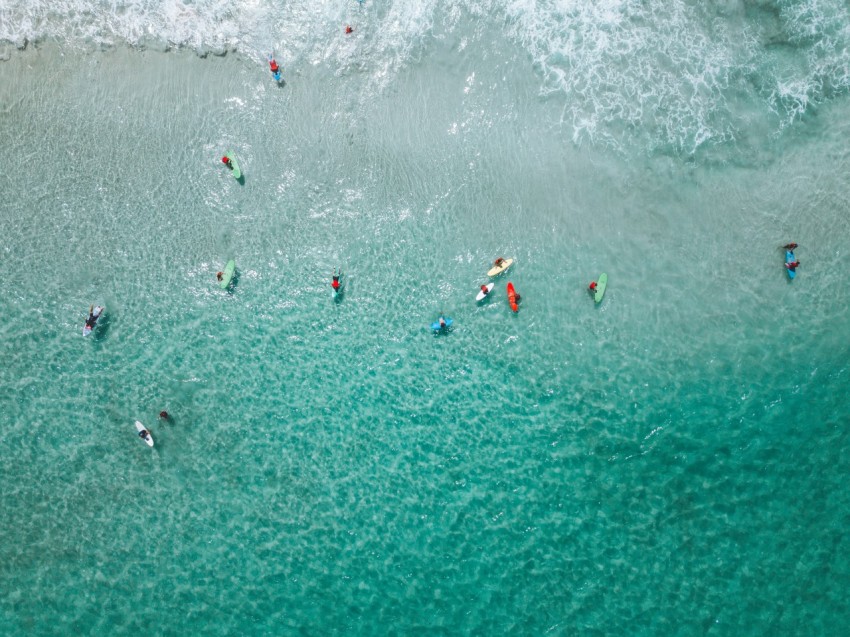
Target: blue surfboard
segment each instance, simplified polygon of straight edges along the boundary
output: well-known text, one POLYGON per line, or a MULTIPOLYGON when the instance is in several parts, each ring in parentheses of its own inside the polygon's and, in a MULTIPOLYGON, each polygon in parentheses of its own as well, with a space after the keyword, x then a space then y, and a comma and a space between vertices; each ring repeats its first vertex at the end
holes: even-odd
POLYGON ((446 324, 443 328, 440 324, 439 320, 432 323, 430 328, 435 332, 439 332, 443 330, 446 330, 452 326, 453 322, 452 318, 448 317, 444 317, 446 324))
MULTIPOLYGON (((785 263, 792 263, 796 260, 793 252, 789 250, 786 250, 786 254, 785 263)), ((792 279, 796 276, 796 272, 786 267, 786 271, 790 279, 792 279)))

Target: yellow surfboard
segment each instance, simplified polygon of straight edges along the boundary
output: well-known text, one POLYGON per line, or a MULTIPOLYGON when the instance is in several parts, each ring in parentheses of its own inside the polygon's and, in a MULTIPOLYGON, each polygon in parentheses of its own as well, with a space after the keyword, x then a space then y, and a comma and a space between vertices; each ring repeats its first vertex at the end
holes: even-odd
POLYGON ((488 271, 487 274, 488 276, 493 277, 497 276, 506 271, 513 264, 514 260, 511 258, 503 261, 499 266, 495 266, 488 271))

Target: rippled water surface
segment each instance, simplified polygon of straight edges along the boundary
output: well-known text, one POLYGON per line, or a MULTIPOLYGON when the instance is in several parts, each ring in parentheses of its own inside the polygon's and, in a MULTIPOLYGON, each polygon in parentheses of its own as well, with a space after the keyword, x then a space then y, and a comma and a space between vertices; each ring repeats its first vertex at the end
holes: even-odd
POLYGON ((840 76, 843 4, 725 4, 713 13, 674 2, 666 18, 655 3, 418 6, 351 4, 283 8, 263 33, 272 6, 256 2, 237 17, 212 2, 196 36, 174 37, 181 16, 145 3, 91 7, 75 28, 59 19, 77 4, 12 4, 6 15, 42 18, 0 38, 37 40, 0 63, 0 133, 8 163, 0 188, 2 327, 0 381, 0 624, 9 635, 130 634, 836 634, 850 622, 846 471, 848 448, 847 189, 849 108, 840 76), (473 300, 495 256, 517 259, 483 304, 473 300), (802 266, 789 283, 779 245, 794 240, 802 266), (106 305, 106 315, 92 337, 80 333, 90 304, 106 305), (277 48, 286 83, 274 85, 263 61, 270 46, 277 48), (224 293, 214 279, 230 257, 238 263, 237 283, 224 293), (603 271, 610 277, 605 299, 597 307, 585 287, 603 271), (225 56, 156 51, 168 40, 191 49, 232 49, 225 56), (219 160, 232 148, 246 177, 239 184, 219 160), (335 267, 345 270, 345 293, 334 301, 329 282, 335 267), (453 331, 435 336, 428 327, 442 313, 455 319, 453 331), (134 435, 136 418, 149 426, 157 445, 151 450, 134 435), (508 280, 523 296, 517 315, 506 302, 508 280), (779 89, 781 78, 802 91, 795 107, 779 89), (129 25, 148 17, 153 36, 144 40, 129 25))

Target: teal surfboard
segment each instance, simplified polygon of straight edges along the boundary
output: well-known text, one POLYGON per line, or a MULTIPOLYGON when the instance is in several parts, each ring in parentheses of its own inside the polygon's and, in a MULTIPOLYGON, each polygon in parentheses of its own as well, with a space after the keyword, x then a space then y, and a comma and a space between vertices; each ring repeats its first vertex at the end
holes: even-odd
POLYGON ((602 273, 597 280, 597 284, 596 288, 594 292, 594 299, 597 304, 602 301, 607 284, 607 273, 602 273))
POLYGON ((232 174, 235 179, 239 180, 242 175, 240 166, 234 155, 233 151, 227 150, 226 155, 230 160, 233 167, 232 174))
POLYGON ((221 289, 227 289, 231 282, 235 273, 236 266, 235 265, 235 260, 231 259, 231 260, 227 262, 225 269, 224 269, 222 278, 220 284, 221 289))
MULTIPOLYGON (((792 251, 786 249, 786 256, 785 260, 786 264, 795 262, 796 258, 792 251)), ((796 271, 786 267, 786 271, 790 279, 794 279, 796 275, 796 271)))

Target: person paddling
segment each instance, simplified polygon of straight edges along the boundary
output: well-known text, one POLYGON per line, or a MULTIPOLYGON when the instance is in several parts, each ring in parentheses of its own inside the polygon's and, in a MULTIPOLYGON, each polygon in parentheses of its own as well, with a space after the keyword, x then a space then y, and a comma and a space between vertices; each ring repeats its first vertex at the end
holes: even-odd
POLYGON ((279 82, 281 75, 281 70, 277 63, 271 54, 269 54, 268 58, 270 70, 275 80, 279 82))
POLYGON ((89 315, 85 322, 85 326, 93 330, 95 327, 99 316, 99 312, 96 316, 93 311, 95 306, 90 306, 89 315))

